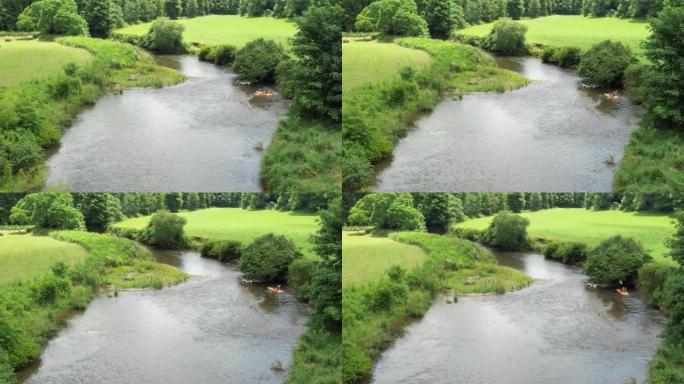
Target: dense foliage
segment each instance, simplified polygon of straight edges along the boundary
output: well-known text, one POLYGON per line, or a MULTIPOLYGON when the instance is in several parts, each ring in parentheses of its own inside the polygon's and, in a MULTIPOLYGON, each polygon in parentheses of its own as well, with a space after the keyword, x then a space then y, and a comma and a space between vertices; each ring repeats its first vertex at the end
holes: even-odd
POLYGON ((386 194, 369 194, 362 198, 351 208, 348 221, 350 225, 361 226, 374 226, 378 228, 382 228, 402 230, 425 230, 425 220, 421 212, 413 207, 413 197, 408 193, 388 193, 386 194))
POLYGON ((428 32, 427 22, 418 14, 417 6, 414 0, 379 0, 371 3, 365 8, 361 12, 357 17, 355 26, 357 31, 376 32, 380 32, 384 34, 400 36, 426 36, 428 32))
POLYGON ((177 53, 184 52, 186 48, 184 44, 182 35, 184 28, 182 25, 174 21, 166 19, 157 19, 152 25, 148 33, 144 39, 144 46, 154 51, 162 53, 177 53))
POLYGON ((598 245, 589 251, 584 267, 584 272, 596 283, 614 286, 619 285, 635 285, 639 269, 647 262, 652 259, 638 242, 630 238, 625 238, 618 235, 603 241, 598 245))
POLYGON ((586 52, 581 55, 580 63, 578 69, 578 74, 586 81, 591 84, 602 87, 619 86, 622 84, 624 73, 628 66, 636 61, 629 48, 622 43, 606 40, 595 45, 586 52))
POLYGON ((158 211, 151 218, 145 231, 145 241, 149 244, 170 249, 178 249, 187 246, 187 241, 183 228, 187 221, 186 219, 173 213, 166 211, 158 211))
POLYGON ((239 267, 247 278, 265 282, 286 282, 289 265, 295 260, 301 258, 302 254, 293 242, 283 236, 275 235, 271 233, 257 238, 242 251, 239 267))
POLYGON ((273 41, 260 38, 248 43, 236 53, 234 62, 232 68, 241 78, 247 81, 262 82, 274 82, 276 78, 276 69, 285 56, 283 48, 273 41))
POLYGON ((527 235, 527 227, 529 224, 529 220, 516 214, 504 211, 495 216, 489 226, 486 234, 487 240, 487 244, 500 249, 513 251, 518 250, 524 250, 529 248, 529 241, 527 235))
POLYGON ((88 35, 88 26, 85 20, 78 14, 76 3, 72 0, 42 0, 33 3, 29 6, 19 15, 17 23, 18 28, 25 31, 39 31, 48 34, 79 35, 88 35))
POLYGON ((496 22, 488 36, 488 45, 491 50, 498 53, 506 55, 518 55, 527 53, 528 49, 525 42, 525 35, 527 27, 519 23, 509 20, 504 19, 496 22))
POLYGON ((83 214, 73 206, 73 199, 70 193, 38 193, 28 195, 18 201, 11 211, 10 220, 13 224, 32 225, 41 228, 85 229, 83 214))

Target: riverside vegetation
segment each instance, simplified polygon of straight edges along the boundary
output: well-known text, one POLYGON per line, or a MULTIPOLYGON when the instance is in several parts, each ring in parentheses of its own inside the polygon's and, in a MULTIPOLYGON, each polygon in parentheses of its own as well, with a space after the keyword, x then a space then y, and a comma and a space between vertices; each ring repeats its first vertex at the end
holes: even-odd
MULTIPOLYGON (((188 276, 172 267, 156 263, 137 241, 158 247, 173 249, 195 247, 205 256, 224 262, 234 262, 246 277, 266 283, 287 283, 295 289, 298 298, 311 304, 314 311, 308 329, 297 345, 287 379, 288 383, 339 382, 341 299, 341 225, 338 217, 340 202, 322 195, 304 194, 284 194, 276 195, 237 193, 196 194, 153 193, 125 194, 90 193, 84 194, 52 193, 2 195, 0 222, 13 222, 12 231, 49 233, 51 241, 35 243, 29 239, 21 243, 28 249, 3 253, 0 272, 14 274, 16 268, 23 268, 18 256, 27 254, 35 259, 46 246, 58 253, 53 267, 22 271, 24 276, 16 279, 0 297, 0 323, 11 337, 4 342, 0 362, 3 382, 13 382, 15 369, 25 365, 40 355, 43 342, 60 327, 69 309, 84 309, 100 287, 107 285, 115 289, 161 287, 185 281, 188 276), (125 217, 124 213, 132 216, 155 212, 151 217, 144 218, 144 228, 138 229, 111 225, 125 217), (301 209, 320 210, 319 227, 314 214, 303 212, 281 212, 276 210, 301 209), (284 232, 286 236, 272 234, 280 228, 271 222, 275 219, 290 227, 284 232), (110 235, 82 231, 86 228, 110 228, 110 235), (177 214, 183 208, 198 216, 184 213, 184 217, 177 214), (186 235, 185 225, 192 228, 194 235, 186 235), (226 227, 211 225, 228 222, 226 227), (119 236, 132 237, 134 241, 119 236), (79 244, 75 249, 70 243, 79 244)), ((37 237, 30 234, 2 234, 0 242, 16 242, 15 237, 37 237)))

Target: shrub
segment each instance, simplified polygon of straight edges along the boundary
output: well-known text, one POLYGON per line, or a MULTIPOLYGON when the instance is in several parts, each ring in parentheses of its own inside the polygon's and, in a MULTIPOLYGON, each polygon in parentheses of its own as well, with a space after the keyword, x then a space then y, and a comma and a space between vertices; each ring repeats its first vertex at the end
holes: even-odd
POLYGON ((486 243, 494 247, 506 250, 523 250, 529 248, 529 241, 527 235, 527 227, 529 224, 529 220, 518 215, 506 211, 497 214, 492 221, 489 226, 486 233, 486 243))
POLYGON ((165 248, 174 249, 181 248, 187 245, 187 240, 185 236, 183 228, 187 221, 186 219, 173 213, 166 211, 157 211, 152 217, 146 228, 144 240, 149 244, 165 248))
POLYGON ((357 17, 355 26, 357 31, 376 32, 380 32, 384 34, 402 36, 428 36, 428 26, 426 21, 419 15, 416 3, 412 0, 378 0, 371 3, 362 10, 357 17))
POLYGON ((404 284, 388 280, 381 280, 371 291, 370 306, 372 310, 377 312, 391 309, 395 306, 406 302, 408 295, 408 287, 404 284))
POLYGON ((561 47, 545 46, 541 54, 541 58, 543 62, 557 65, 566 68, 574 67, 579 64, 581 55, 581 49, 574 47, 561 47))
POLYGON ((623 82, 624 72, 628 66, 636 61, 629 48, 622 43, 606 40, 593 46, 586 52, 582 54, 578 70, 578 74, 588 82, 595 85, 602 87, 620 86, 623 82))
POLYGON ((275 81, 276 69, 279 63, 287 57, 282 47, 273 41, 260 38, 249 42, 235 54, 235 58, 232 69, 243 79, 248 81, 263 82, 271 82, 275 81))
POLYGON ((315 260, 303 259, 303 258, 292 261, 288 268, 288 285, 294 289, 298 298, 301 300, 309 300, 308 284, 312 281, 315 269, 319 262, 315 260))
POLYGON ((231 45, 219 45, 214 48, 213 57, 213 62, 217 65, 223 65, 221 66, 230 65, 234 61, 235 57, 236 48, 231 45))
POLYGON ((163 53, 178 53, 185 52, 186 49, 184 44, 182 34, 185 28, 180 23, 164 18, 160 18, 153 23, 144 40, 144 46, 151 50, 163 53))
POLYGON ((558 241, 551 241, 544 246, 543 253, 545 257, 559 261, 563 263, 572 265, 577 264, 585 260, 587 255, 587 248, 586 244, 576 242, 558 241))
POLYGON ((684 274, 680 269, 679 272, 668 276, 663 286, 661 295, 662 299, 662 308, 670 316, 670 322, 667 331, 668 336, 673 340, 679 343, 684 342, 684 274))
POLYGON ((528 53, 528 48, 525 43, 525 34, 527 30, 526 26, 517 22, 507 19, 503 19, 496 22, 493 27, 488 36, 487 46, 493 51, 501 54, 510 55, 519 55, 528 53))
POLYGON ((36 193, 30 194, 19 200, 11 210, 10 219, 11 223, 25 225, 30 224, 42 228, 85 229, 84 217, 81 212, 73 207, 73 202, 71 194, 67 193, 36 193))
POLYGON ((40 305, 45 305, 55 303, 59 298, 68 296, 71 291, 71 283, 65 278, 56 276, 53 274, 45 274, 42 278, 36 279, 33 283, 32 290, 33 300, 40 305))
POLYGON ((628 285, 633 285, 636 281, 638 271, 644 264, 652 259, 643 249, 642 245, 631 238, 627 238, 617 235, 601 242, 601 243, 589 251, 584 267, 584 272, 595 282, 600 284, 617 285, 621 284, 628 285))
POLYGON ((455 227, 450 230, 450 234, 459 238, 460 238, 476 242, 485 241, 487 232, 486 230, 480 230, 473 228, 469 228, 455 227))
POLYGON ((648 262, 641 267, 638 271, 637 286, 639 290, 644 296, 649 304, 656 307, 662 307, 662 290, 668 277, 673 275, 677 271, 677 267, 655 262, 648 262))
POLYGON ((239 259, 241 255, 242 247, 241 243, 237 241, 227 240, 205 240, 202 244, 200 251, 202 256, 214 259, 223 262, 230 262, 239 259))
POLYGON ((214 52, 214 47, 213 47, 209 45, 202 45, 197 52, 198 60, 203 61, 213 61, 214 55, 213 50, 214 52))
POLYGON ((293 242, 283 236, 275 235, 271 233, 257 238, 248 246, 243 251, 240 260, 240 270, 250 279, 254 279, 265 282, 286 282, 289 265, 295 260, 301 258, 302 254, 293 242))

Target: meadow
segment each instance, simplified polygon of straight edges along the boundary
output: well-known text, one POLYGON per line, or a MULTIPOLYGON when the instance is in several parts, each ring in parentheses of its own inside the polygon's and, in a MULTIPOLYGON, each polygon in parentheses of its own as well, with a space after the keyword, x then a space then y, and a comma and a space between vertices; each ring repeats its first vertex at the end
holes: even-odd
POLYGON ((396 75, 402 67, 409 66, 419 69, 431 64, 432 59, 428 53, 424 51, 404 47, 390 42, 385 42, 352 40, 343 44, 343 61, 342 66, 343 80, 343 91, 348 90, 373 82, 379 82, 390 79, 396 75))
POLYGON ((343 262, 342 271, 343 285, 364 283, 382 278, 389 267, 396 265, 408 270, 422 263, 427 256, 424 250, 417 246, 398 242, 388 237, 370 234, 358 235, 354 232, 344 231, 342 240, 343 252, 343 262))
MULTIPOLYGON (((186 42, 194 42, 211 45, 226 44, 242 47, 249 41, 261 38, 274 40, 284 46, 288 46, 288 39, 296 33, 297 29, 296 25, 291 21, 269 17, 243 17, 236 15, 210 15, 188 19, 181 19, 177 21, 185 27, 183 36, 186 42)), ((150 30, 151 23, 145 23, 128 26, 115 31, 118 33, 142 36, 150 30)))
MULTIPOLYGON (((529 43, 558 46, 573 46, 584 50, 601 41, 608 39, 620 41, 628 45, 635 54, 642 55, 643 50, 639 44, 649 35, 648 24, 645 20, 621 19, 612 17, 596 18, 586 17, 579 15, 553 15, 532 19, 524 19, 519 21, 528 27, 526 39, 529 43)), ((485 36, 492 30, 493 22, 484 24, 474 25, 455 32, 458 34, 485 36)))
MULTIPOLYGON (((674 263, 667 255, 668 249, 664 243, 673 235, 675 229, 672 218, 665 215, 657 215, 633 212, 625 212, 613 210, 605 211, 592 211, 581 208, 555 208, 533 212, 524 212, 520 215, 530 220, 528 231, 529 237, 550 240, 560 240, 581 242, 594 246, 605 239, 618 234, 628 237, 632 237, 643 244, 644 248, 659 262, 674 263)), ((456 225, 457 227, 472 228, 480 230, 486 229, 493 217, 489 216, 465 221, 456 225)))
POLYGON ((38 276, 49 271, 51 265, 57 262, 62 262, 68 265, 74 265, 84 260, 87 255, 87 251, 79 245, 60 241, 47 236, 38 236, 27 234, 17 234, 10 231, 4 231, 0 237, 0 285, 9 284, 18 280, 38 276))
POLYGON ((60 72, 67 63, 75 63, 81 67, 92 59, 92 55, 87 50, 69 47, 57 43, 32 40, 14 40, 10 42, 0 41, 0 87, 18 84, 34 79, 41 78, 60 72))
MULTIPOLYGON (((317 258, 313 251, 309 238, 318 228, 317 215, 312 213, 292 212, 284 212, 273 210, 249 210, 238 208, 210 208, 190 212, 186 211, 178 214, 188 220, 185 229, 186 236, 222 240, 231 240, 240 241, 243 245, 247 245, 257 237, 272 232, 278 235, 283 235, 294 241, 306 256, 312 258, 317 258)), ((143 216, 125 220, 113 225, 117 227, 139 229, 145 228, 151 216, 143 216)))

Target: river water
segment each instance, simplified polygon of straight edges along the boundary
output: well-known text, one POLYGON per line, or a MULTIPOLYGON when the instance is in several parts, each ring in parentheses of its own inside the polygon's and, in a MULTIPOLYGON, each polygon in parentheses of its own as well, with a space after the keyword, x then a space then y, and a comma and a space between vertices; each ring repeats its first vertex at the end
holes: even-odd
POLYGON ((48 160, 49 174, 47 185, 64 186, 76 191, 226 191, 260 191, 259 168, 262 153, 257 146, 267 147, 280 119, 287 113, 288 103, 276 91, 270 99, 254 96, 256 86, 242 86, 235 83, 236 75, 225 68, 202 62, 191 56, 157 56, 157 62, 178 70, 190 78, 186 82, 170 87, 125 90, 122 95, 108 94, 101 98, 95 106, 82 112, 63 136, 59 145, 50 151, 48 160))
POLYGON ((462 100, 446 100, 440 103, 432 113, 417 121, 414 128, 395 147, 392 160, 379 175, 375 189, 379 191, 559 191, 609 192, 616 167, 603 163, 610 155, 619 163, 631 132, 637 127, 640 120, 640 110, 625 97, 616 102, 606 100, 602 92, 583 88, 578 84, 579 79, 573 72, 555 66, 544 64, 538 59, 530 57, 498 57, 497 62, 500 67, 516 71, 531 80, 530 86, 504 93, 485 93, 465 95, 462 100))
POLYGON ((576 268, 544 259, 541 255, 529 253, 497 253, 498 263, 518 269, 539 280, 528 288, 502 295, 460 297, 456 304, 449 304, 440 297, 422 319, 409 325, 405 335, 390 347, 376 364, 373 383, 438 384, 442 383, 573 384, 599 383, 606 384, 623 384, 631 377, 643 383, 647 376, 648 364, 657 347, 666 319, 660 312, 649 308, 635 293, 625 298, 610 289, 591 289, 584 286, 585 276, 576 268))
POLYGON ((148 384, 281 383, 285 381, 287 373, 271 370, 272 363, 278 359, 285 367, 289 366, 294 347, 304 329, 308 313, 307 308, 288 293, 277 295, 266 293, 264 286, 246 286, 239 283, 240 273, 230 266, 200 257, 198 253, 187 251, 155 251, 155 256, 159 261, 176 266, 188 273, 200 277, 180 285, 159 290, 119 292, 118 297, 97 297, 84 312, 69 320, 68 326, 49 342, 42 355, 40 362, 20 373, 21 382, 32 384, 70 384, 77 383, 100 384, 148 384))

